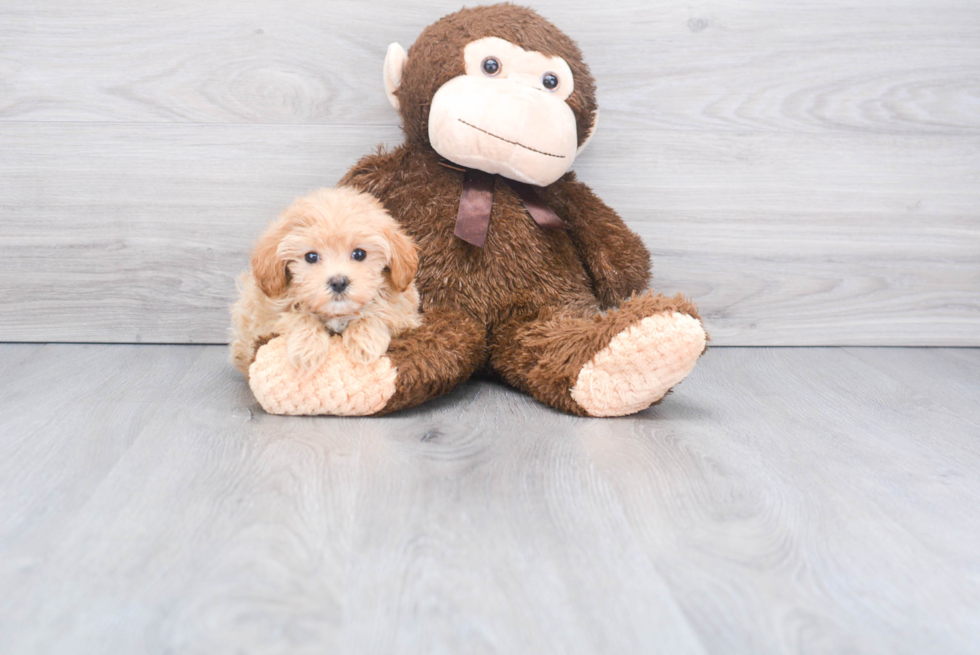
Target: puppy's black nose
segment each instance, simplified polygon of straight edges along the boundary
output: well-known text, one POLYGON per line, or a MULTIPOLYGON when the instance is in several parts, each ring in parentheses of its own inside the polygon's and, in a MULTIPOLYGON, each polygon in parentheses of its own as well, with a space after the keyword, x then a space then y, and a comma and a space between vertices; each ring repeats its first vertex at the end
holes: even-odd
POLYGON ((349 285, 349 281, 347 277, 343 276, 333 276, 328 281, 329 287, 336 293, 342 293, 349 285))

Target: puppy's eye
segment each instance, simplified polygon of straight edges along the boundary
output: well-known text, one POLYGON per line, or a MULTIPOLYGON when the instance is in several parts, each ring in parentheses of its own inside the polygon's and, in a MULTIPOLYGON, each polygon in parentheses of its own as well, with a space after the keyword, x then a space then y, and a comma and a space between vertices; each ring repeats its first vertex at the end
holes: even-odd
POLYGON ((551 90, 555 90, 559 84, 559 80, 557 76, 553 73, 548 72, 544 74, 542 78, 542 84, 546 89, 551 90))
POLYGON ((356 261, 363 261, 366 257, 367 253, 362 249, 358 248, 352 252, 351 258, 356 261))
POLYGON ((481 67, 484 73, 489 76, 495 76, 499 73, 501 66, 497 58, 491 56, 484 59, 481 65, 481 67))
POLYGON ((319 257, 318 253, 314 252, 310 252, 305 255, 305 261, 310 264, 314 264, 319 261, 319 257))

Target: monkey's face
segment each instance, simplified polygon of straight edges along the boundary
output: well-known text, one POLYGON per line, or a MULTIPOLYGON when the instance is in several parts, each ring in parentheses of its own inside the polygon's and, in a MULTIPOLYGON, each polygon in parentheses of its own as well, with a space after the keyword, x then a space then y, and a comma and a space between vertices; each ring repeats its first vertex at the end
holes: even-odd
POLYGON ((442 85, 432 98, 428 127, 430 143, 437 153, 455 163, 537 186, 547 186, 561 177, 572 166, 578 147, 575 114, 566 102, 574 89, 573 74, 564 59, 526 50, 498 37, 486 37, 468 43, 464 49, 465 72, 442 85))

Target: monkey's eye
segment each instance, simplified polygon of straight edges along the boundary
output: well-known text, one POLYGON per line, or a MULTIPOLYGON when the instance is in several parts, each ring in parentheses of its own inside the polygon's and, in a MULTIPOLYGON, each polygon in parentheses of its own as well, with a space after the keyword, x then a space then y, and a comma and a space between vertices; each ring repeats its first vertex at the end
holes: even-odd
POLYGON ((542 84, 545 88, 549 90, 553 90, 557 88, 559 84, 559 80, 557 76, 553 73, 548 72, 543 75, 542 80, 542 84))
POLYGON ((363 261, 366 257, 367 253, 363 249, 357 248, 351 253, 351 258, 356 261, 363 261))
POLYGON ((481 67, 484 73, 489 76, 494 76, 499 73, 501 66, 499 62, 496 58, 491 56, 484 59, 481 65, 481 67))
POLYGON ((318 253, 314 252, 308 252, 305 256, 305 261, 310 264, 314 264, 319 261, 319 257, 318 253))

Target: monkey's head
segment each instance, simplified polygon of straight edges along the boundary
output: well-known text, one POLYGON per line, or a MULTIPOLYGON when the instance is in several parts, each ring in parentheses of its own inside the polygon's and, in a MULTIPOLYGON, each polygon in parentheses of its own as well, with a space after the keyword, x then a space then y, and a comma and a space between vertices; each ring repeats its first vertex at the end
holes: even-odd
POLYGON ((427 27, 407 52, 398 43, 389 46, 384 66, 384 81, 389 100, 400 113, 407 140, 431 146, 439 155, 457 164, 538 186, 547 186, 563 176, 594 131, 598 116, 594 82, 575 42, 534 11, 507 3, 460 10, 427 27))

